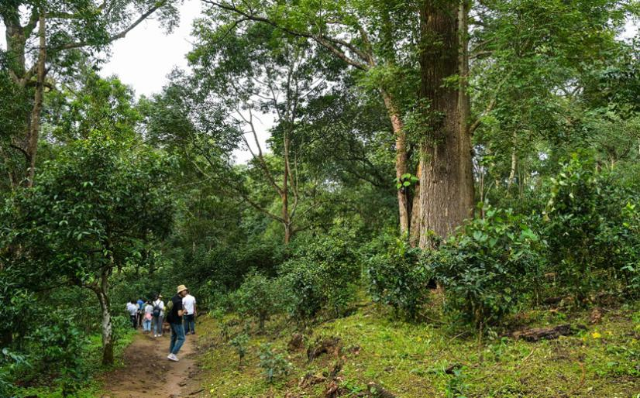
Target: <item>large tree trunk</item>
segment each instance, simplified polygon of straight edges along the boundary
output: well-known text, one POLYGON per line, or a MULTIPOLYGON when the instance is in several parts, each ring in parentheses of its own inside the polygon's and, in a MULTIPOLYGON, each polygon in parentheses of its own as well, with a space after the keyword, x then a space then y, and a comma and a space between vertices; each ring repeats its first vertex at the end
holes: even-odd
POLYGON ((440 237, 447 237, 472 214, 473 204, 473 185, 471 143, 467 125, 468 101, 464 83, 454 84, 446 79, 458 76, 466 70, 466 57, 464 48, 466 37, 466 10, 460 11, 458 2, 444 2, 437 0, 425 0, 421 8, 421 38, 422 44, 420 60, 421 68, 421 97, 429 101, 428 117, 429 125, 421 146, 420 207, 420 248, 432 247, 433 243, 430 232, 440 237))
POLYGON ((102 363, 104 365, 112 365, 114 362, 114 345, 112 321, 110 311, 110 304, 108 296, 108 272, 103 272, 101 278, 100 285, 95 287, 94 291, 98 297, 100 303, 102 316, 102 346, 103 350, 102 363))
MULTIPOLYGON (((9 178, 13 188, 22 183, 30 187, 33 183, 40 126, 40 120, 43 104, 47 54, 46 49, 46 25, 44 9, 40 9, 37 20, 38 30, 38 54, 34 68, 27 73, 26 66, 26 41, 32 29, 31 23, 26 26, 21 25, 17 9, 12 13, 8 11, 2 16, 6 26, 7 53, 10 57, 9 73, 14 83, 22 88, 26 87, 30 84, 34 71, 36 79, 33 105, 30 113, 25 115, 26 127, 23 137, 12 137, 12 147, 21 152, 25 159, 25 169, 15 168, 9 171, 9 178)), ((5 161, 9 159, 9 155, 5 153, 5 161)))
MULTIPOLYGON (((403 175, 407 174, 407 166, 408 160, 406 136, 400 114, 394 100, 390 94, 384 90, 381 90, 384 103, 388 113, 392 126, 395 139, 395 143, 396 159, 395 164, 397 181, 401 181, 403 175)), ((406 188, 401 188, 397 190, 397 196, 399 212, 400 226, 400 230, 401 234, 409 234, 411 217, 408 197, 406 188)))

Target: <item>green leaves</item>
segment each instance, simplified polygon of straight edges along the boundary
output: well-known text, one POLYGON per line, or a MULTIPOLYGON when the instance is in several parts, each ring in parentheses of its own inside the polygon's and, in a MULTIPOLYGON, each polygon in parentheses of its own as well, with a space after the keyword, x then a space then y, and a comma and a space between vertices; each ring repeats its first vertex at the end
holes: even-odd
POLYGON ((17 234, 4 236, 13 244, 19 244, 31 248, 20 261, 32 266, 47 265, 40 271, 45 275, 50 275, 53 283, 60 278, 89 284, 105 268, 123 264, 137 251, 134 242, 147 242, 150 236, 165 237, 171 226, 172 204, 165 178, 168 164, 164 158, 134 141, 113 141, 108 134, 94 133, 89 139, 75 142, 59 152, 57 161, 47 163, 39 173, 36 186, 30 191, 18 192, 9 204, 17 210, 11 213, 14 219, 5 221, 14 223, 17 234))
POLYGON ((403 189, 409 188, 409 187, 418 183, 419 182, 419 178, 409 173, 405 173, 407 174, 403 174, 400 178, 393 179, 396 183, 396 187, 398 190, 403 189))
POLYGON ((541 254, 543 247, 539 242, 539 238, 521 217, 514 215, 512 210, 503 210, 494 208, 485 204, 479 206, 484 212, 484 218, 476 218, 469 220, 459 234, 446 241, 439 249, 440 261, 429 261, 434 277, 442 284, 449 299, 447 305, 449 310, 460 312, 466 320, 473 323, 477 326, 500 322, 505 315, 515 312, 525 299, 527 294, 535 290, 540 281, 543 258, 541 254))

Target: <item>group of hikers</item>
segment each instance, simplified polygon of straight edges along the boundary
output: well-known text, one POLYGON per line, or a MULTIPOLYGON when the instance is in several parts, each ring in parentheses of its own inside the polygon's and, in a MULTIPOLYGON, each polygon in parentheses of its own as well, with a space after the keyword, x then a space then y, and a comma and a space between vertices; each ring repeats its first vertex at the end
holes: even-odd
POLYGON ((197 313, 196 300, 194 296, 190 294, 186 286, 180 285, 177 289, 177 294, 165 305, 162 294, 156 295, 153 301, 141 298, 128 302, 126 307, 131 319, 132 325, 134 329, 143 328, 143 333, 149 333, 153 332, 153 338, 162 337, 163 333, 163 326, 165 322, 169 325, 171 332, 171 338, 168 359, 174 361, 178 361, 177 355, 181 348, 185 340, 186 334, 195 334, 195 321, 197 313))

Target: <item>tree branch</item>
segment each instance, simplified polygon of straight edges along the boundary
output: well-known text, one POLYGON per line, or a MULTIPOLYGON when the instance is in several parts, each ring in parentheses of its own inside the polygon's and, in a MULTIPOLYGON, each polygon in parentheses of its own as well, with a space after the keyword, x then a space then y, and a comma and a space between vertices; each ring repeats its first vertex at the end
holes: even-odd
MULTIPOLYGON (((112 43, 112 42, 123 38, 132 30, 136 27, 157 10, 167 4, 167 0, 157 1, 149 10, 148 9, 145 13, 141 14, 139 18, 126 28, 120 32, 108 38, 104 44, 112 43)), ((57 47, 51 48, 50 51, 59 51, 80 48, 92 45, 92 43, 87 41, 78 42, 70 43, 57 47)))
POLYGON ((482 118, 489 114, 495 106, 497 101, 498 94, 506 81, 512 73, 510 70, 503 78, 499 83, 494 92, 494 94, 487 107, 482 113, 476 120, 476 121, 469 126, 469 133, 471 136, 480 125, 482 118))
POLYGON ((242 10, 236 7, 233 3, 229 5, 210 0, 203 0, 203 2, 222 9, 236 13, 252 21, 265 23, 283 31, 293 36, 309 38, 315 41, 327 49, 348 64, 362 70, 368 70, 368 65, 351 58, 343 51, 335 45, 346 47, 364 60, 368 60, 368 56, 351 44, 343 40, 320 35, 315 35, 308 33, 296 31, 282 26, 267 18, 255 15, 242 10))

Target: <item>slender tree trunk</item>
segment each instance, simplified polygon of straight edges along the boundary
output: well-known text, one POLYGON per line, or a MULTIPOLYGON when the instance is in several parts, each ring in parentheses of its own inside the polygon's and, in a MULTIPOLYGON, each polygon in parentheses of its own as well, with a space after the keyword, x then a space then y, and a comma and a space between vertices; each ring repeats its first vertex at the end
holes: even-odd
POLYGON ((34 103, 31 115, 29 129, 26 141, 26 152, 29 163, 29 168, 27 174, 27 187, 33 186, 35 171, 37 148, 40 129, 40 122, 44 93, 44 83, 46 72, 45 68, 46 60, 46 35, 44 10, 41 10, 39 20, 39 29, 38 33, 39 39, 39 53, 37 63, 37 80, 35 90, 35 94, 34 103))
POLYGON ((458 7, 458 27, 459 47, 458 54, 460 85, 458 93, 460 150, 461 155, 460 164, 462 168, 463 180, 463 188, 464 202, 463 207, 468 206, 469 216, 473 216, 475 197, 473 166, 473 151, 472 138, 470 130, 471 104, 469 93, 469 80, 470 76, 469 69, 468 17, 470 6, 470 0, 460 0, 458 7))
POLYGON ((507 189, 510 189, 515 179, 517 168, 517 156, 515 144, 512 148, 511 155, 511 162, 510 171, 507 183, 507 189))
POLYGON ((471 215, 473 207, 473 185, 471 143, 467 126, 468 101, 466 90, 461 89, 462 83, 455 87, 447 79, 456 76, 460 76, 461 64, 465 59, 460 46, 464 44, 460 29, 466 30, 465 18, 459 19, 461 14, 458 2, 444 2, 437 0, 425 0, 421 8, 421 37, 422 45, 420 58, 421 74, 421 97, 429 101, 428 117, 429 123, 425 138, 421 144, 420 247, 425 248, 434 246, 430 234, 431 230, 440 237, 447 237, 471 215))
MULTIPOLYGON (((406 136, 399 111, 392 96, 386 90, 381 90, 383 100, 391 122, 395 139, 396 162, 395 160, 396 176, 397 180, 401 181, 403 175, 407 174, 407 166, 408 160, 406 136)), ((411 219, 408 195, 405 188, 397 189, 397 195, 401 234, 408 234, 410 230, 410 221, 411 219)))
MULTIPOLYGON (((410 237, 409 242, 411 247, 415 247, 418 246, 420 238, 420 226, 421 216, 420 203, 421 189, 419 181, 414 187, 414 191, 413 202, 411 212, 411 216, 410 237)), ((420 177, 421 173, 421 168, 419 164, 417 169, 416 176, 420 177)))
POLYGON ((282 216, 284 227, 284 244, 287 245, 290 243, 291 235, 291 223, 289 209, 289 173, 291 172, 289 168, 289 153, 290 139, 287 133, 285 131, 284 138, 284 172, 282 190, 281 196, 282 202, 282 216))
POLYGON ((108 296, 108 272, 104 271, 102 274, 99 286, 95 286, 94 290, 100 302, 102 318, 102 346, 103 350, 102 363, 104 365, 112 365, 114 362, 114 346, 113 333, 112 320, 110 312, 110 302, 108 296))

